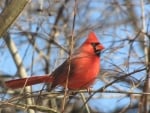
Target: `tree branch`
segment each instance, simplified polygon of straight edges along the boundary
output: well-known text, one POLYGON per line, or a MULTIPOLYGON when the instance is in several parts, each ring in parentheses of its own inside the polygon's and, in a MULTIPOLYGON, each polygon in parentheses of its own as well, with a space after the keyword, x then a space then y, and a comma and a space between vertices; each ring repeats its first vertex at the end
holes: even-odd
POLYGON ((0 37, 2 37, 7 30, 13 23, 22 11, 28 2, 30 0, 18 0, 20 1, 16 0, 11 0, 11 1, 2 12, 0 15, 0 37))

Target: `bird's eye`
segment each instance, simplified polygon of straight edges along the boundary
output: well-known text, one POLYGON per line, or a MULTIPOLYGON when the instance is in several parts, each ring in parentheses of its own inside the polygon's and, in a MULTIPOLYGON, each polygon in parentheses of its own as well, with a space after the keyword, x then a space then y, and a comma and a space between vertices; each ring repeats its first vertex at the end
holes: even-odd
POLYGON ((94 48, 101 43, 97 42, 94 42, 96 43, 91 43, 91 44, 94 48))

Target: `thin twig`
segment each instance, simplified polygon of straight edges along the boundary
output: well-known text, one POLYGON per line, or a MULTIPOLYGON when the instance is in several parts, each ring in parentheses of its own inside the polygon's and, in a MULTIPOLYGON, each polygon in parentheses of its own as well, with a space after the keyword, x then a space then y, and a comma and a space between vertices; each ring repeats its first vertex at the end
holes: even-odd
POLYGON ((69 79, 71 67, 71 58, 73 50, 74 43, 73 45, 74 39, 74 30, 75 24, 76 12, 77 4, 77 0, 75 0, 74 10, 73 13, 74 13, 73 22, 72 30, 71 37, 70 46, 71 44, 70 51, 69 58, 68 62, 69 60, 68 71, 67 75, 66 79, 67 77, 65 84, 65 91, 63 101, 62 108, 62 112, 64 112, 65 108, 66 101, 67 91, 69 79))
MULTIPOLYGON (((141 27, 143 33, 142 34, 143 37, 145 41, 144 45, 145 57, 146 69, 146 73, 145 82, 143 88, 143 92, 149 92, 150 90, 150 67, 148 66, 150 66, 149 62, 150 64, 149 57, 150 54, 149 53, 150 46, 148 42, 150 42, 150 41, 146 35, 144 34, 146 31, 146 24, 145 20, 146 20, 145 16, 144 1, 145 0, 141 0, 141 9, 142 17, 141 15, 142 19, 141 17, 142 21, 142 27, 141 25, 142 29, 141 27)), ((148 95, 143 95, 141 98, 139 105, 139 111, 141 112, 148 113, 149 111, 149 105, 148 107, 149 102, 148 95)))

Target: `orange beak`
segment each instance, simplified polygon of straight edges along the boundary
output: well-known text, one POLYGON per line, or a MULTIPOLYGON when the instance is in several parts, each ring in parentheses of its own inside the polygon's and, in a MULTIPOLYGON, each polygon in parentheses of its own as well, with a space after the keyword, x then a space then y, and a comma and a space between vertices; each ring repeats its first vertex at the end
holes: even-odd
POLYGON ((98 50, 102 51, 104 48, 105 47, 101 44, 100 44, 96 46, 96 50, 98 50))

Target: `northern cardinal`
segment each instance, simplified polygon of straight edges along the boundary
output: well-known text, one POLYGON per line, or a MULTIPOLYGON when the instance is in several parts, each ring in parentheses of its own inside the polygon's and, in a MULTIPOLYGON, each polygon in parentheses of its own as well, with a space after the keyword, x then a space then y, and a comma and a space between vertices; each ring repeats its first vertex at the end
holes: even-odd
POLYGON ((17 88, 23 88, 24 86, 28 86, 41 83, 51 83, 51 89, 58 85, 64 86, 65 88, 67 79, 68 81, 67 88, 70 89, 74 90, 81 89, 89 89, 90 87, 93 83, 97 76, 99 72, 100 66, 100 54, 104 47, 98 40, 94 32, 91 31, 88 36, 88 37, 84 43, 74 52, 70 58, 69 60, 69 58, 63 63, 53 72, 50 74, 45 75, 41 76, 34 76, 27 78, 23 78, 14 80, 6 81, 5 83, 8 88, 16 89, 17 88))

